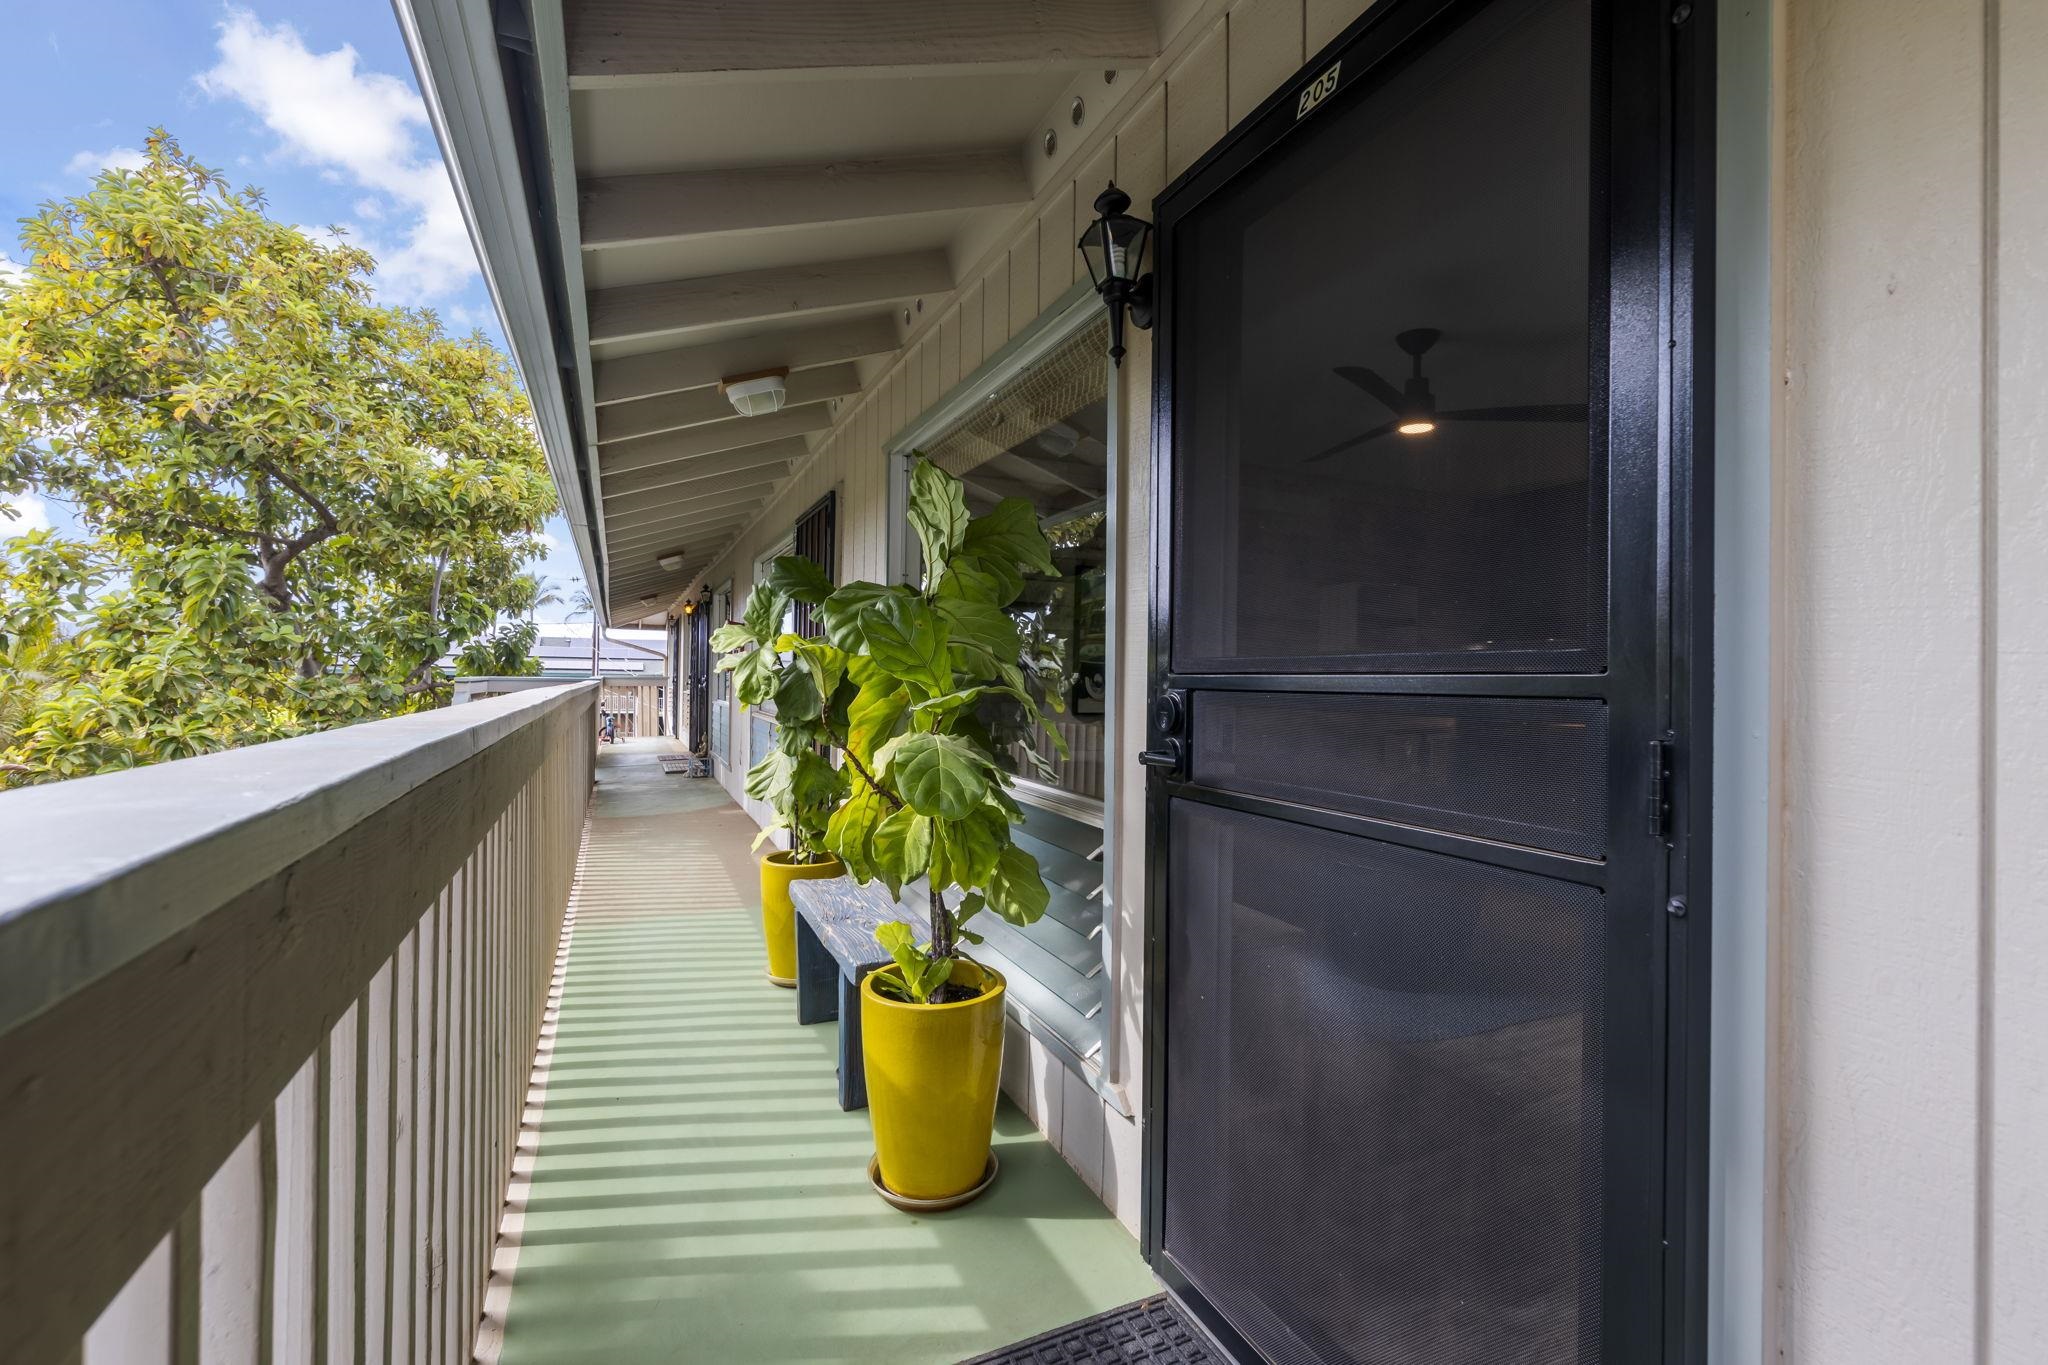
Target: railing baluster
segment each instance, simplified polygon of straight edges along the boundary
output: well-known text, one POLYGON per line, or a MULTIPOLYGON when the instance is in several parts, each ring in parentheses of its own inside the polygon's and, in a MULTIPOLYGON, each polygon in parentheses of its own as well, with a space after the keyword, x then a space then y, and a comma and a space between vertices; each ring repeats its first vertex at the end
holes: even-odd
POLYGON ((327 1081, 321 1092, 323 1111, 320 1122, 324 1143, 321 1218, 324 1252, 315 1305, 325 1365, 354 1365, 360 1254, 357 1215, 361 1174, 360 1147, 361 1103, 359 1038, 364 1002, 353 1001, 330 1033, 327 1048, 327 1081))
POLYGON ((391 1134, 393 1111, 393 983, 397 968, 395 957, 384 964, 369 983, 360 1035, 362 1046, 362 1095, 358 1323, 356 1360, 359 1365, 385 1365, 390 1295, 391 1134))
POLYGON ((416 926, 401 946, 394 986, 393 1046, 394 1104, 392 1125, 387 1316, 389 1325, 387 1358, 392 1365, 404 1365, 413 1359, 411 1318, 413 1297, 413 1175, 415 1168, 415 1064, 417 987, 420 933, 416 926))
POLYGON ((200 1356, 209 1365, 255 1365, 261 1355, 265 1222, 261 1128, 251 1131, 206 1186, 201 1209, 200 1356))
POLYGON ((111 1302, 84 1337, 81 1365, 172 1365, 174 1332, 173 1239, 167 1235, 111 1302))
POLYGON ((312 1365, 314 1333, 313 1290, 316 1263, 315 1193, 317 1178, 317 1093, 322 1080, 317 1052, 295 1074, 275 1102, 271 1133, 269 1183, 271 1195, 269 1289, 270 1361, 278 1365, 312 1365))

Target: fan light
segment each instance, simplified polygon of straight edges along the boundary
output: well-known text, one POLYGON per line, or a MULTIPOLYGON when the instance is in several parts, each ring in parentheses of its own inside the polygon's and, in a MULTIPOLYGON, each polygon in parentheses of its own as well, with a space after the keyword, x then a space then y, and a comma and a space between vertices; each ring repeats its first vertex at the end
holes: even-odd
POLYGON ((784 404, 787 394, 786 381, 788 372, 786 367, 727 377, 721 381, 721 389, 740 415, 748 417, 770 414, 779 410, 784 404))
POLYGON ((1436 423, 1430 420, 1420 419, 1411 421, 1405 421, 1399 424, 1396 429, 1399 434, 1414 436, 1432 433, 1436 430, 1436 423))

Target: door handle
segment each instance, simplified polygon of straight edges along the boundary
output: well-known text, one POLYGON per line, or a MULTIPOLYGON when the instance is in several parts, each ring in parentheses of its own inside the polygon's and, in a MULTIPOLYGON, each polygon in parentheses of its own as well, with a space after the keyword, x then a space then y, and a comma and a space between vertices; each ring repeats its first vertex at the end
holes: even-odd
POLYGON ((1138 761, 1143 765, 1177 773, 1183 768, 1185 751, 1183 742, 1175 737, 1161 740, 1159 748, 1140 751, 1138 761))

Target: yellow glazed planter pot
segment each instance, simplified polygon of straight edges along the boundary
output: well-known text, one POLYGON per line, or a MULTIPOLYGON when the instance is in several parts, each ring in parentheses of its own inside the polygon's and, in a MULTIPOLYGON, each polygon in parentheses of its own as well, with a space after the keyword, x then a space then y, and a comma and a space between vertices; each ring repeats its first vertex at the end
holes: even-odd
POLYGON ((792 862, 789 852, 779 852, 760 859, 760 877, 763 927, 767 956, 767 978, 777 986, 794 987, 796 983, 795 913, 790 891, 791 884, 798 880, 835 878, 844 873, 843 865, 835 858, 801 864, 792 862))
POLYGON ((956 964, 951 980, 957 985, 986 984, 983 994, 970 1000, 938 1005, 905 1003, 877 993, 872 972, 861 983, 861 1017, 867 1088, 881 1180, 888 1190, 911 1200, 947 1200, 983 1184, 989 1160, 1004 1033, 1004 982, 999 973, 964 960, 956 964))

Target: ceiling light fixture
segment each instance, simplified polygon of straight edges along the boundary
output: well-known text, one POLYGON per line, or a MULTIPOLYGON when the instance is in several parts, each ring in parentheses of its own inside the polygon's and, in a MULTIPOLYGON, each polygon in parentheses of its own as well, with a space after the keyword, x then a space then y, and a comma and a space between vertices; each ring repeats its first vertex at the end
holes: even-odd
POLYGON ((787 396, 787 367, 782 367, 727 377, 720 381, 721 390, 741 416, 759 416, 775 412, 782 408, 787 396))
POLYGON ((1111 182, 1093 203, 1098 216, 1077 243, 1089 267, 1093 285, 1108 306, 1111 337, 1110 357, 1118 367, 1125 352, 1123 338, 1126 309, 1132 324, 1148 331, 1153 323, 1154 277, 1144 272, 1144 259, 1153 224, 1129 214, 1130 197, 1111 182))
POLYGON ((663 570, 671 573, 680 571, 683 564, 683 554, 681 550, 676 550, 657 556, 657 564, 663 570))

